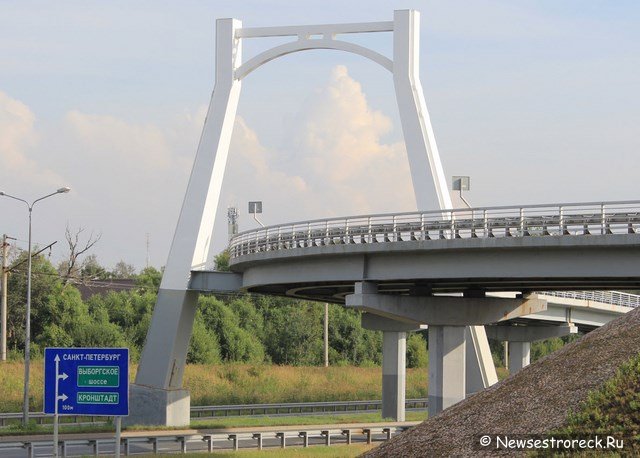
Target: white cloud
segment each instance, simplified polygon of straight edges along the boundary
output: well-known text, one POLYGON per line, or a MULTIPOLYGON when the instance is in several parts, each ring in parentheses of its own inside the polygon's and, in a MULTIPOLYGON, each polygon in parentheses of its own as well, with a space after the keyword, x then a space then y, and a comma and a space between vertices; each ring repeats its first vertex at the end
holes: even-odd
MULTIPOLYGON (((0 188, 5 191, 29 200, 64 185, 71 185, 72 193, 40 206, 35 213, 34 236, 37 243, 64 240, 65 225, 102 234, 102 239, 94 249, 100 261, 110 267, 121 259, 139 266, 144 264, 145 235, 150 232, 152 247, 151 258, 154 265, 164 265, 183 197, 205 114, 205 107, 172 116, 161 124, 130 122, 114 115, 88 113, 73 108, 62 118, 48 120, 37 126, 34 111, 25 104, 0 92, 0 188)), ((4 214, 2 230, 23 239, 24 214, 22 206, 0 199, 4 214)), ((65 247, 60 243, 55 247, 53 263, 65 258, 65 247)))
MULTIPOLYGON (((73 227, 82 227, 104 234, 95 252, 105 265, 112 265, 120 259, 143 266, 145 235, 148 231, 152 238, 152 264, 163 265, 168 251, 206 112, 206 106, 172 116, 161 124, 131 122, 113 115, 89 113, 76 109, 68 111, 64 118, 37 130, 33 112, 24 104, 3 95, 0 152, 15 170, 30 174, 33 180, 39 180, 36 169, 49 170, 57 185, 71 183, 74 192, 54 207, 65 211, 49 223, 61 233, 67 221, 73 227), (38 163, 25 153, 33 150, 38 163)), ((236 117, 229 160, 217 222, 216 250, 222 249, 226 241, 226 206, 237 204, 245 215, 248 200, 263 200, 265 204, 264 222, 268 224, 333 216, 392 211, 411 210, 415 206, 404 143, 386 143, 381 139, 394 128, 389 117, 371 107, 359 83, 350 77, 346 67, 334 67, 326 84, 301 103, 300 109, 288 126, 282 148, 268 148, 261 142, 259 133, 240 116, 236 117)), ((241 229, 248 229, 256 225, 245 216, 241 219, 241 229)))
POLYGON ((370 105, 360 84, 349 75, 346 66, 336 66, 332 71, 328 82, 305 101, 290 129, 294 139, 289 143, 286 166, 290 168, 295 167, 309 183, 309 199, 317 201, 316 209, 320 214, 339 215, 408 210, 415 208, 415 202, 404 142, 386 143, 381 139, 394 128, 390 118, 370 105))
MULTIPOLYGON (((393 128, 390 118, 370 106, 360 84, 350 77, 345 66, 337 66, 332 71, 328 82, 302 103, 300 110, 287 125, 283 147, 279 149, 268 148, 260 141, 258 133, 250 127, 242 117, 237 116, 232 138, 229 160, 216 227, 217 250, 222 249, 226 240, 226 206, 239 205, 241 213, 246 215, 246 202, 252 200, 264 200, 264 223, 271 224, 334 216, 381 212, 409 211, 416 208, 404 143, 385 143, 380 139, 393 128)), ((254 222, 241 219, 241 231, 256 226, 254 222)))
POLYGON ((91 155, 96 164, 108 165, 110 163, 117 164, 119 169, 125 160, 128 169, 149 170, 165 170, 171 166, 172 160, 172 154, 164 134, 158 126, 153 125, 131 124, 112 116, 89 114, 74 110, 68 113, 65 119, 66 123, 71 130, 77 145, 83 148, 87 155, 91 155))
POLYGON ((99 259, 111 265, 121 259, 139 266, 143 264, 145 234, 150 233, 155 248, 152 260, 156 266, 164 264, 186 186, 198 138, 193 136, 194 125, 201 124, 201 114, 184 113, 173 117, 164 125, 129 122, 111 115, 90 114, 73 109, 64 117, 61 144, 58 149, 65 152, 59 163, 66 173, 74 177, 79 209, 71 223, 104 232, 101 242, 107 248, 119 247, 116 252, 98 253, 99 259))
POLYGON ((28 106, 21 102, 0 91, 0 159, 2 164, 0 178, 7 192, 16 192, 12 188, 28 184, 36 187, 53 185, 58 187, 62 181, 56 173, 42 166, 34 157, 34 152, 39 143, 39 139, 35 127, 35 116, 28 106))

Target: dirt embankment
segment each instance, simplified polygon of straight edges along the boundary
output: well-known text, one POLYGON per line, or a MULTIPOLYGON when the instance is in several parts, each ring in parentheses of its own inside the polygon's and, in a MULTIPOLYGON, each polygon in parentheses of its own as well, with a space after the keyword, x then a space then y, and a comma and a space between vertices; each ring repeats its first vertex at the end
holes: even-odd
POLYGON ((564 425, 569 412, 576 412, 591 390, 597 389, 606 381, 614 376, 619 367, 640 352, 640 308, 615 320, 529 366, 518 373, 450 408, 413 429, 396 437, 364 456, 369 457, 400 456, 404 457, 473 456, 488 456, 507 455, 516 453, 483 448, 478 444, 481 435, 524 435, 545 434, 564 425))

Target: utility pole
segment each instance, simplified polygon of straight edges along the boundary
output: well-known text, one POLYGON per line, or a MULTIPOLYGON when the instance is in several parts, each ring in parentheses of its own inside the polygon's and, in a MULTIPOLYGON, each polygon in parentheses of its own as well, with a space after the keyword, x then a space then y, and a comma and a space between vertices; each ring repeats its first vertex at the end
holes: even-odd
POLYGON ((4 362, 7 357, 7 299, 8 277, 8 245, 7 240, 12 238, 4 234, 2 241, 2 285, 1 300, 0 323, 0 332, 1 336, 0 343, 0 360, 4 362))
POLYGON ((325 303, 324 324, 324 363, 325 367, 329 367, 328 345, 328 323, 329 319, 328 314, 328 303, 325 303))
POLYGON ((504 349, 504 365, 507 370, 509 370, 509 343, 508 341, 504 341, 503 343, 504 349))

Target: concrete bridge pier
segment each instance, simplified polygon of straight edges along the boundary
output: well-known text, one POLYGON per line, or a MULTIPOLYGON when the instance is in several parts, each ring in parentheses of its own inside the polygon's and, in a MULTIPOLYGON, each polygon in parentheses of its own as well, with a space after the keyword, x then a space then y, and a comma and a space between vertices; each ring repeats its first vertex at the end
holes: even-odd
POLYGON ((515 373, 522 369, 530 364, 530 358, 531 342, 526 342, 510 341, 508 344, 508 358, 509 370, 511 374, 515 373))
POLYGON ((130 415, 124 418, 124 425, 143 424, 177 426, 185 426, 190 424, 190 392, 182 387, 183 376, 194 317, 196 312, 198 293, 193 291, 168 290, 160 288, 144 349, 141 356, 135 383, 130 385, 130 415))
POLYGON ((435 415, 444 409, 464 399, 466 394, 466 330, 464 326, 450 326, 430 325, 429 330, 429 365, 428 408, 429 417, 435 415))
POLYGON ((406 332, 387 331, 383 331, 383 350, 382 373, 382 418, 391 418, 397 421, 405 421, 405 400, 406 378, 406 332))
POLYGON ((363 317, 363 326, 366 320, 375 321, 379 324, 368 328, 386 331, 383 359, 384 372, 388 388, 384 392, 390 409, 400 412, 401 407, 398 401, 400 388, 404 383, 404 358, 399 355, 401 346, 406 345, 406 331, 414 327, 418 329, 423 322, 429 325, 429 384, 428 391, 430 415, 434 415, 446 408, 464 399, 468 391, 467 382, 474 391, 489 386, 497 381, 486 335, 483 325, 509 320, 545 310, 547 305, 545 300, 534 298, 514 298, 433 296, 416 296, 379 293, 376 282, 355 282, 354 293, 345 297, 345 306, 368 312, 363 317), (468 344, 471 358, 467 360, 468 344), (467 367, 471 368, 467 375, 467 367))
POLYGON ((423 328, 420 324, 394 320, 370 313, 364 313, 361 320, 364 329, 382 331, 383 335, 382 388, 382 417, 401 421, 405 421, 406 365, 406 346, 407 332, 419 330, 423 328))
POLYGON ((486 328, 487 336, 492 339, 504 341, 508 341, 508 361, 510 374, 514 374, 530 364, 530 360, 531 342, 569 335, 577 333, 577 327, 570 323, 552 326, 522 326, 518 325, 506 326, 490 326, 486 328))

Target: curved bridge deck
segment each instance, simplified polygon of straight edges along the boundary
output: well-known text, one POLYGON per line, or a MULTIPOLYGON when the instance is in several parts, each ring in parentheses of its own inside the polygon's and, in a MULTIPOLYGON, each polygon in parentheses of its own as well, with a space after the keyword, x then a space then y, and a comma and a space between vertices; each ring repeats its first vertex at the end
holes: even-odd
POLYGON ((356 244, 411 241, 433 241, 450 239, 548 236, 635 234, 640 226, 640 201, 626 201, 622 202, 540 205, 505 207, 470 208, 421 212, 344 217, 283 224, 244 232, 232 238, 229 247, 231 258, 238 258, 251 253, 295 248, 312 247, 340 244, 356 244))
MULTIPOLYGON (((381 292, 404 294, 426 294, 442 292, 484 291, 611 290, 640 289, 640 201, 475 208, 335 218, 278 225, 237 234, 230 242, 231 270, 242 274, 241 285, 244 290, 342 303, 345 295, 352 293, 354 282, 366 280, 377 282, 381 292)), ((195 270, 193 281, 202 283, 195 270)))

